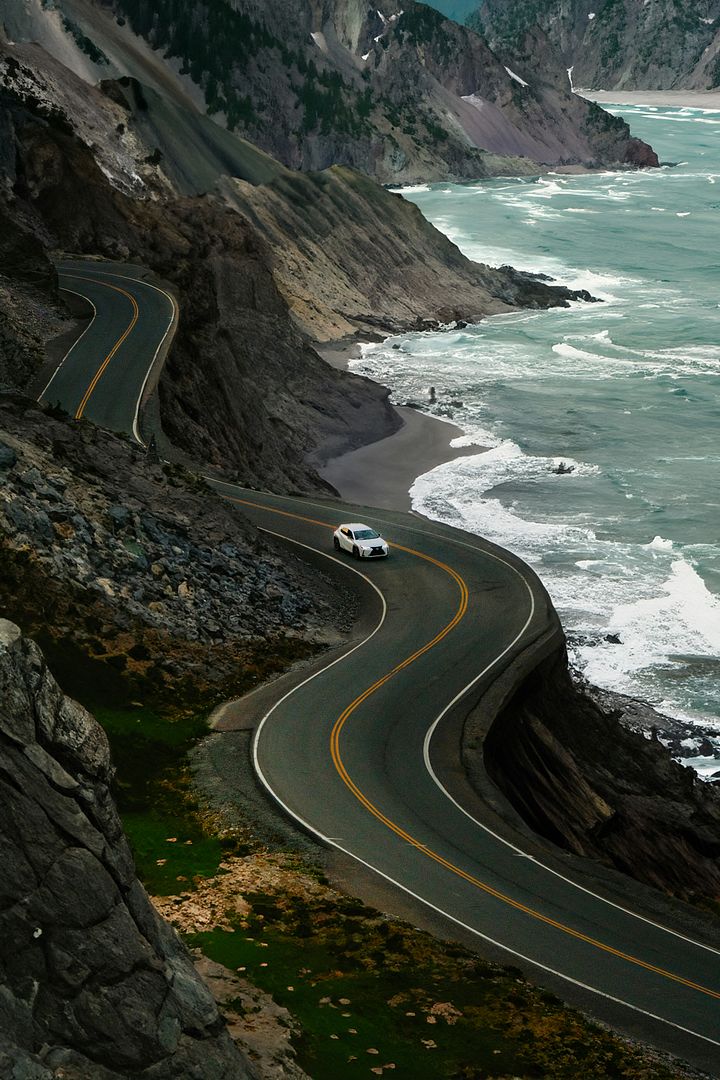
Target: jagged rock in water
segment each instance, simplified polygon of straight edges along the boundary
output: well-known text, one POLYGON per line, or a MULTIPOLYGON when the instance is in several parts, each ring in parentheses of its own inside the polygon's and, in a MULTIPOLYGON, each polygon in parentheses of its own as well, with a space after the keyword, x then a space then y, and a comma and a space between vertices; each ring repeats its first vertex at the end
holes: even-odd
POLYGON ((212 997, 175 932, 157 915, 135 874, 132 858, 110 790, 113 774, 106 735, 87 711, 61 693, 36 646, 12 623, 0 618, 0 1032, 0 1075, 43 1080, 54 1076, 108 1078, 131 1076, 166 1080, 182 1076, 199 1080, 239 1080, 256 1075, 228 1037, 212 997))

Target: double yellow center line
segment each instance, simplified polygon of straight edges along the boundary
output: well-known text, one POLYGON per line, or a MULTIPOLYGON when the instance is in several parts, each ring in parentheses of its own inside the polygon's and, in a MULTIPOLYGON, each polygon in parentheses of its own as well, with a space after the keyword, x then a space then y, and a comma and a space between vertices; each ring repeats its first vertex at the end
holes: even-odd
POLYGON ((110 351, 102 361, 94 374, 74 415, 75 420, 81 419, 91 397, 109 364, 119 349, 135 327, 139 317, 139 308, 135 297, 129 292, 122 288, 86 275, 65 274, 61 276, 76 280, 91 281, 96 284, 115 291, 129 299, 132 307, 132 317, 129 323, 110 351))
MULTIPOLYGON (((474 887, 518 911, 575 939, 643 969, 720 1001, 720 993, 591 937, 528 906, 475 877, 418 840, 387 816, 366 796, 350 776, 342 758, 340 747, 340 737, 348 720, 361 705, 396 675, 408 667, 444 639, 459 623, 466 614, 469 600, 469 589, 462 577, 450 566, 430 556, 411 548, 393 543, 394 548, 433 564, 450 576, 458 587, 460 595, 458 607, 452 619, 428 642, 377 680, 353 700, 336 720, 331 733, 330 747, 333 763, 344 784, 367 811, 396 835, 434 862, 474 887)), ((248 500, 226 495, 231 502, 263 510, 326 529, 334 529, 332 524, 248 500)))

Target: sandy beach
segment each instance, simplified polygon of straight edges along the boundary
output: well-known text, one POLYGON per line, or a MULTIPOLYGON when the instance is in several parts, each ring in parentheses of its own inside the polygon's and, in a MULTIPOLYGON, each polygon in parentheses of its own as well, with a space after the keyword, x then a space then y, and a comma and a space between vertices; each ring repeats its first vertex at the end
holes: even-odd
MULTIPOLYGON (((411 510, 409 491, 415 479, 439 465, 456 458, 484 452, 484 447, 451 447, 451 441, 463 435, 463 431, 454 424, 442 421, 410 407, 398 407, 397 411, 403 419, 403 426, 393 435, 330 460, 319 472, 348 501, 382 509, 411 510)), ((349 360, 360 355, 360 345, 353 341, 315 348, 326 361, 338 369, 346 370, 349 360)))
POLYGON ((391 436, 333 459, 320 471, 320 475, 332 484, 347 501, 384 509, 411 510, 409 490, 416 478, 443 463, 459 457, 484 452, 482 447, 452 447, 449 442, 463 434, 460 428, 407 407, 399 407, 398 411, 403 418, 403 426, 391 436))
POLYGON ((577 90, 576 93, 599 104, 631 105, 657 107, 679 107, 720 110, 720 91, 666 90, 629 91, 625 90, 577 90))

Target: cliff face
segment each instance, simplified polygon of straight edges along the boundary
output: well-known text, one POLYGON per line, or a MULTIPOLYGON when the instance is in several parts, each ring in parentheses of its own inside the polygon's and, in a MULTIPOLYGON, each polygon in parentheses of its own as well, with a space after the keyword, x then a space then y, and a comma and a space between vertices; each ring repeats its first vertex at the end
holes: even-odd
POLYGON ((254 187, 239 181, 228 181, 223 188, 227 201, 249 217, 266 239, 273 253, 273 275, 299 326, 315 341, 329 340, 355 333, 397 332, 457 320, 475 322, 486 316, 519 307, 564 306, 571 298, 588 298, 548 284, 507 267, 495 268, 469 261, 449 239, 429 224, 415 205, 386 191, 360 173, 343 167, 335 167, 318 174, 287 173, 270 184, 254 187))
MULTIPOLYGON (((541 164, 579 163, 592 166, 648 163, 647 150, 638 156, 627 126, 614 130, 612 139, 597 139, 590 105, 572 95, 566 82, 549 95, 544 85, 554 74, 524 83, 513 76, 479 36, 421 4, 391 0, 380 11, 354 0, 282 0, 187 3, 170 0, 149 7, 143 0, 116 0, 115 8, 86 0, 60 0, 64 21, 77 29, 86 47, 78 47, 78 34, 67 33, 62 49, 55 34, 48 44, 84 77, 92 57, 97 80, 128 74, 167 97, 171 86, 183 86, 216 119, 289 167, 315 172, 335 164, 354 167, 385 183, 528 173, 541 164)), ((33 0, 8 26, 15 40, 35 40, 43 17, 33 0)))
POLYGON ((500 55, 511 56, 527 31, 536 25, 542 28, 568 68, 572 67, 574 86, 599 89, 710 89, 720 86, 720 2, 716 0, 656 0, 642 5, 634 0, 489 0, 483 0, 469 22, 480 32, 484 33, 500 55))
POLYGON ((5 620, 0 620, 0 841, 2 847, 0 994, 0 1072, 3 1076, 120 1078, 128 1075, 169 1079, 180 1076, 234 1080, 255 1075, 227 1036, 213 1000, 174 931, 158 917, 136 877, 131 856, 109 789, 113 777, 105 734, 88 713, 61 693, 36 646, 5 620))
MULTIPOLYGON (((303 342, 273 281, 269 249, 249 222, 212 199, 185 200, 133 198, 111 184, 87 145, 76 135, 65 113, 48 113, 37 78, 34 95, 27 87, 8 89, 0 99, 0 113, 14 149, 0 214, 19 233, 16 247, 22 248, 26 235, 47 270, 49 249, 59 248, 134 261, 153 269, 174 287, 183 313, 171 361, 163 374, 161 396, 168 432, 187 452, 252 484, 307 490, 328 490, 304 458, 325 446, 342 449, 389 434, 399 422, 387 403, 387 392, 374 384, 332 370, 303 342)), ((2 351, 10 385, 26 387, 33 365, 20 365, 9 347, 2 351)))
MULTIPOLYGON (((170 438, 188 453, 253 485, 320 491, 324 486, 310 464, 391 433, 399 422, 380 386, 328 368, 297 332, 325 340, 358 331, 405 329, 424 319, 473 319, 514 306, 565 303, 569 294, 523 278, 508 269, 493 271, 470 262, 410 205, 351 170, 333 169, 321 174, 294 174, 252 150, 231 160, 255 180, 221 181, 225 205, 214 197, 176 198, 164 172, 134 195, 128 189, 149 148, 141 139, 143 123, 164 132, 161 108, 140 98, 134 84, 112 84, 109 114, 99 105, 92 149, 86 142, 91 115, 81 81, 69 74, 63 84, 53 60, 46 74, 41 49, 6 46, 0 111, 13 153, 6 156, 1 214, 17 236, 14 250, 35 251, 48 276, 48 250, 58 247, 138 263, 154 270, 176 292, 181 312, 180 326, 160 384, 162 418, 170 438), (107 116, 117 120, 123 132, 107 133, 107 116)), ((183 115, 198 138, 207 129, 187 102, 183 115)), ((176 138, 169 136, 159 156, 179 164, 176 138)), ((15 361, 14 386, 27 385, 27 375, 15 361)), ((218 156, 209 162, 220 180, 218 156)))
POLYGON ((566 654, 562 648, 537 668, 496 719, 485 741, 484 756, 486 770, 531 828, 571 852, 604 861, 640 881, 689 900, 716 900, 720 894, 720 791, 700 781, 693 770, 673 762, 668 751, 658 740, 624 728, 617 713, 606 712, 573 685, 569 677, 566 654))

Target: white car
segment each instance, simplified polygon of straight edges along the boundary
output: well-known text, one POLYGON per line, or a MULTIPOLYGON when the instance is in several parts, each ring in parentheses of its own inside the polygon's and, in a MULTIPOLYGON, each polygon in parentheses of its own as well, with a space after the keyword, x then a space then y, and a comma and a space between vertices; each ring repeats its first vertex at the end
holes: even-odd
POLYGON ((340 525, 334 532, 334 547, 336 551, 344 550, 349 552, 356 558, 370 558, 387 557, 389 553, 389 545, 375 530, 362 523, 349 523, 340 525))

